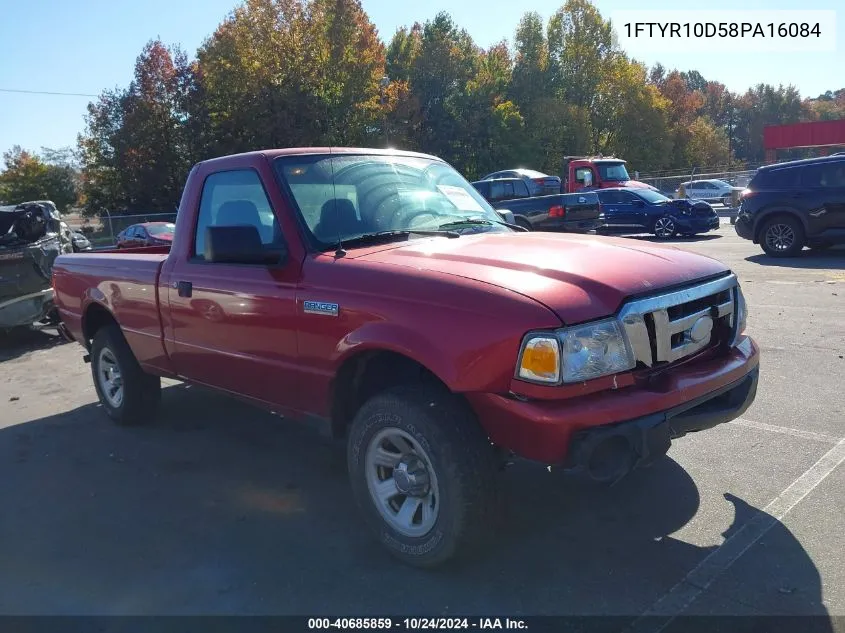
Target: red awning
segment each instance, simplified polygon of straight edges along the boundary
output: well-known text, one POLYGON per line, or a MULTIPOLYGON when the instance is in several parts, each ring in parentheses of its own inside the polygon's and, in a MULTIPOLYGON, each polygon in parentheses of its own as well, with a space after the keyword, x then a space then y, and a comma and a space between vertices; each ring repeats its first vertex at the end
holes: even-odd
POLYGON ((845 145, 845 119, 812 122, 783 125, 765 126, 764 131, 764 149, 769 150, 792 148, 817 147, 840 145, 845 145))

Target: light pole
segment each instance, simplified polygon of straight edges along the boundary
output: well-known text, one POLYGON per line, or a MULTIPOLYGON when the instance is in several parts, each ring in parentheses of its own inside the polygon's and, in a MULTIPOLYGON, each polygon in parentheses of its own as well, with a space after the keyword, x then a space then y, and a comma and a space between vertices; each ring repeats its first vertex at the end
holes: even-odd
POLYGON ((389 137, 387 125, 386 93, 387 88, 389 87, 390 81, 389 77, 386 75, 381 78, 379 83, 380 89, 380 102, 382 107, 383 121, 383 130, 385 141, 385 147, 388 147, 389 143, 389 137))

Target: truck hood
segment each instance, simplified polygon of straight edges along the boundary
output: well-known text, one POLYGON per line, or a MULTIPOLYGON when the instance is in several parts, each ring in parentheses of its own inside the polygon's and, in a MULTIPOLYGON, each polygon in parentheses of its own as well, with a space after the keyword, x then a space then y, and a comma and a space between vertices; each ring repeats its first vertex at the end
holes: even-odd
POLYGON ((628 298, 726 273, 729 269, 716 260, 675 248, 629 239, 570 234, 540 233, 469 234, 456 239, 437 238, 414 240, 398 247, 360 255, 361 260, 434 271, 476 280, 528 296, 550 308, 564 323, 572 324, 609 316, 628 298))

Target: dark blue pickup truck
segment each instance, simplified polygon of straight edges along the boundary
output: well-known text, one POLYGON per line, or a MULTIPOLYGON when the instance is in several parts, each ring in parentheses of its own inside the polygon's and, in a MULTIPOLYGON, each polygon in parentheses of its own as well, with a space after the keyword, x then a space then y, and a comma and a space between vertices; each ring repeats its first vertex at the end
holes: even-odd
POLYGON ((596 192, 587 192, 538 196, 530 196, 525 182, 517 178, 504 178, 472 182, 475 189, 498 211, 508 210, 513 214, 515 223, 529 230, 573 232, 581 233, 599 229, 603 226, 599 201, 596 192))

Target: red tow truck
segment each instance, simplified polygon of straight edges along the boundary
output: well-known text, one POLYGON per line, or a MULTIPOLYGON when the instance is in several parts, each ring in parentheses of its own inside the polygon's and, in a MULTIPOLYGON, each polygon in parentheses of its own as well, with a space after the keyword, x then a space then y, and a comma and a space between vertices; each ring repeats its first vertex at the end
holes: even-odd
POLYGON ((160 401, 161 376, 193 382, 237 396, 292 420, 317 422, 332 437, 345 439, 352 494, 377 538, 393 555, 414 566, 432 567, 490 541, 498 505, 500 472, 513 455, 582 472, 604 482, 615 482, 632 469, 663 457, 674 439, 737 418, 754 400, 758 383, 759 347, 745 334, 746 306, 737 277, 719 261, 674 248, 595 235, 530 233, 508 225, 455 169, 434 156, 392 150, 304 148, 253 152, 200 162, 191 169, 181 201, 172 246, 58 256, 52 271, 63 335, 82 344, 102 408, 118 424, 149 423, 160 401))
POLYGON ((562 189, 564 193, 573 193, 584 190, 617 187, 645 188, 657 191, 655 187, 643 182, 631 179, 626 167, 626 161, 612 157, 581 157, 569 156, 564 158, 563 167, 562 189))

